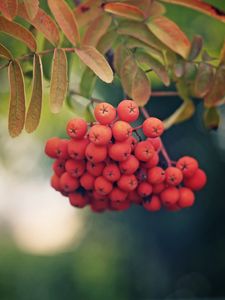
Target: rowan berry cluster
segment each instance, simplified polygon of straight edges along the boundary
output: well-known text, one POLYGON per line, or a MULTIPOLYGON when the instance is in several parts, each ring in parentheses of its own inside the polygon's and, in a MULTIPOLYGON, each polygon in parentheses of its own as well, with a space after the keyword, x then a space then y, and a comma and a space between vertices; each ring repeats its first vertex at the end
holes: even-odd
POLYGON ((195 201, 195 192, 203 188, 207 180, 205 172, 199 168, 197 160, 188 156, 182 157, 175 163, 163 168, 160 163, 160 158, 163 145, 160 138, 164 130, 163 122, 157 118, 151 117, 147 118, 140 127, 134 128, 129 124, 139 119, 139 109, 133 100, 122 100, 116 110, 110 103, 100 103, 96 106, 94 111, 96 122, 88 125, 83 119, 73 119, 68 122, 66 130, 70 140, 53 137, 48 140, 45 147, 45 153, 55 160, 53 164, 54 174, 51 179, 51 184, 53 188, 69 198, 71 205, 81 208, 89 205, 94 212, 101 212, 107 210, 113 210, 120 211, 128 209, 133 204, 142 205, 147 211, 157 211, 163 208, 170 210, 179 210, 193 205, 195 201), (142 141, 136 130, 141 130, 146 138, 142 141))

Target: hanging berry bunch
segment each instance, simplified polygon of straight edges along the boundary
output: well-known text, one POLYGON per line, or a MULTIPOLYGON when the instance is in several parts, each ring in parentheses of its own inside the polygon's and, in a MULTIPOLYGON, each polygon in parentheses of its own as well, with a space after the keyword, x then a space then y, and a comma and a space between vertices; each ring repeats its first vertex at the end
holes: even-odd
POLYGON ((163 145, 160 137, 164 130, 163 122, 157 118, 148 117, 141 126, 134 128, 129 124, 139 119, 139 109, 133 100, 123 100, 116 109, 109 103, 100 103, 96 106, 94 111, 96 122, 89 124, 81 119, 73 119, 68 122, 66 130, 70 140, 53 137, 46 142, 45 153, 54 160, 53 167, 54 173, 51 179, 51 184, 53 188, 68 197, 71 205, 80 208, 90 205, 91 209, 96 212, 111 210, 120 211, 128 209, 133 204, 141 205, 148 211, 159 211, 162 207, 168 210, 177 210, 192 206, 195 201, 195 192, 203 188, 207 180, 205 172, 199 168, 197 160, 186 155, 172 164, 163 145), (142 130, 146 138, 142 140, 138 130, 142 130), (161 166, 164 159, 167 163, 167 169, 161 166))

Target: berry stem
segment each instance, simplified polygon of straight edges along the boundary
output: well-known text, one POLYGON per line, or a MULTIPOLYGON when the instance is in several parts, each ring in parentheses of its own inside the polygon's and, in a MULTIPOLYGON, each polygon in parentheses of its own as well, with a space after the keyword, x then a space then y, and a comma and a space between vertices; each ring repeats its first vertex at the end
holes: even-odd
MULTIPOLYGON (((165 147, 161 138, 160 137, 161 145, 162 145, 161 150, 160 150, 168 166, 170 167, 172 166, 172 162, 165 147)), ((150 116, 146 108, 145 107, 141 107, 140 109, 143 115, 146 119, 150 117, 150 116)))

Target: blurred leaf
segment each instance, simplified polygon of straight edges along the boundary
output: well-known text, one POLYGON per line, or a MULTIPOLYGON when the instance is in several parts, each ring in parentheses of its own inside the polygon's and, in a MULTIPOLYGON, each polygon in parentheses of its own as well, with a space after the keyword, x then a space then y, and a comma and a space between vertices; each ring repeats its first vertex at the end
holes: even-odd
POLYGON ((204 117, 203 115, 204 124, 207 129, 211 129, 215 130, 218 129, 220 122, 220 115, 218 109, 216 107, 212 107, 210 108, 206 108, 204 111, 204 117))
POLYGON ((129 56, 123 58, 125 59, 121 61, 122 65, 121 64, 120 74, 121 82, 124 89, 127 95, 132 96, 132 88, 134 77, 137 71, 137 65, 133 56, 131 55, 127 55, 129 56))
POLYGON ((219 57, 220 64, 225 64, 225 39, 222 47, 222 48, 220 52, 220 59, 219 57))
POLYGON ((128 49, 121 44, 115 49, 114 56, 113 65, 116 72, 120 77, 122 67, 123 67, 124 62, 127 56, 131 54, 130 53, 128 49))
POLYGON ((32 34, 25 28, 19 24, 8 20, 1 16, 0 17, 0 31, 1 31, 12 36, 17 39, 18 39, 23 42, 29 47, 31 51, 36 51, 36 46, 37 48, 36 42, 32 34))
POLYGON ((9 20, 11 20, 16 16, 17 12, 18 4, 18 0, 1 0, 0 3, 0 11, 3 15, 3 16, 9 20))
POLYGON ((83 45, 87 45, 91 46, 96 47, 98 43, 101 38, 107 31, 111 23, 112 19, 112 17, 108 15, 105 14, 98 17, 92 22, 89 25, 84 35, 82 43, 83 45))
POLYGON ((219 20, 220 21, 225 22, 225 13, 221 10, 217 8, 210 4, 208 4, 204 2, 201 0, 160 0, 167 3, 175 4, 187 7, 199 11, 212 17, 219 20))
POLYGON ((58 45, 60 37, 59 35, 59 31, 57 26, 51 17, 40 8, 38 10, 36 15, 34 19, 30 19, 26 11, 23 3, 20 3, 18 9, 18 15, 35 27, 38 31, 42 32, 45 37, 55 46, 58 45))
POLYGON ((188 55, 190 51, 190 42, 187 37, 175 23, 169 19, 163 16, 159 16, 153 18, 148 21, 147 25, 148 27, 158 39, 173 51, 179 54, 183 57, 186 58, 188 55))
POLYGON ((136 6, 130 4, 118 2, 115 2, 111 3, 105 3, 103 7, 106 12, 114 14, 118 16, 127 18, 128 19, 140 21, 144 20, 144 13, 136 6))
POLYGON ((155 3, 151 0, 130 0, 125 2, 127 3, 137 7, 141 10, 145 17, 146 19, 149 16, 152 9, 152 5, 155 3))
POLYGON ((215 57, 210 56, 208 52, 205 50, 204 50, 202 54, 202 60, 206 62, 210 62, 216 59, 215 57))
POLYGON ((156 1, 153 1, 153 2, 150 8, 149 15, 151 17, 157 16, 165 14, 166 10, 164 4, 163 6, 160 2, 156 1))
POLYGON ((12 61, 9 65, 9 71, 10 95, 10 100, 9 115, 8 124, 9 134, 13 137, 15 137, 19 135, 23 129, 25 120, 25 99, 24 80, 22 70, 18 62, 16 61, 12 61))
POLYGON ((82 27, 87 25, 99 16, 103 14, 103 10, 101 7, 102 1, 100 0, 89 0, 85 1, 79 5, 74 9, 74 14, 80 27, 82 27))
POLYGON ((203 38, 201 36, 198 35, 194 36, 194 37, 192 41, 191 48, 189 55, 189 60, 193 60, 197 58, 201 51, 203 46, 203 38))
POLYGON ((95 48, 90 46, 83 46, 83 47, 79 49, 75 49, 76 54, 77 54, 82 61, 102 80, 108 83, 112 82, 113 78, 113 72, 107 61, 103 55, 95 48))
POLYGON ((197 67, 195 63, 194 62, 190 62, 186 61, 184 64, 184 77, 187 81, 191 81, 195 79, 197 74, 197 67))
POLYGON ((75 46, 80 43, 80 37, 77 22, 74 15, 72 11, 68 5, 65 1, 66 0, 48 0, 48 4, 57 22, 65 35, 70 42, 75 46))
POLYGON ((177 78, 181 78, 184 74, 185 71, 184 66, 184 61, 181 61, 180 59, 180 61, 174 64, 173 66, 173 70, 174 74, 177 78))
POLYGON ((136 72, 133 78, 131 92, 131 97, 138 105, 139 106, 145 106, 149 100, 151 95, 151 84, 147 76, 143 70, 139 68, 137 68, 136 72))
POLYGON ((43 79, 42 64, 40 56, 37 54, 34 55, 33 66, 33 81, 32 94, 29 107, 27 112, 25 124, 25 128, 28 133, 35 131, 38 126, 40 119, 42 106, 43 86, 43 82, 42 84, 43 79))
POLYGON ((164 66, 158 61, 154 58, 148 54, 143 52, 137 52, 135 55, 136 58, 139 63, 143 64, 143 63, 145 64, 153 70, 158 76, 165 85, 168 86, 170 85, 170 79, 166 70, 164 66))
POLYGON ((25 7, 26 11, 28 15, 31 20, 34 19, 38 12, 39 6, 39 0, 23 0, 25 7))
POLYGON ((90 98, 92 94, 96 81, 97 78, 95 74, 91 69, 87 68, 86 68, 82 76, 80 84, 80 91, 81 95, 85 97, 90 98))
POLYGON ((210 92, 206 95, 205 99, 205 103, 204 101, 206 107, 211 107, 216 105, 223 104, 225 101, 225 83, 224 85, 225 79, 225 65, 223 64, 219 66, 214 77, 213 85, 210 92))
POLYGON ((10 52, 5 46, 0 43, 0 57, 2 57, 8 60, 11 60, 12 58, 12 54, 10 52))
POLYGON ((194 93, 196 97, 203 98, 211 89, 213 84, 214 74, 213 67, 210 65, 206 63, 200 63, 194 85, 194 93))
POLYGON ((103 54, 107 53, 112 47, 117 37, 117 33, 113 30, 111 30, 107 32, 102 36, 97 45, 97 50, 103 54))
POLYGON ((67 58, 64 50, 62 49, 55 49, 54 52, 52 67, 51 79, 50 90, 50 108, 53 113, 57 113, 60 111, 67 93, 68 78, 67 77, 67 58))
POLYGON ((95 120, 92 114, 89 109, 90 104, 90 100, 85 97, 79 95, 73 94, 75 95, 69 95, 71 96, 67 98, 67 102, 69 106, 76 115, 81 117, 85 119, 87 122, 91 122, 95 120))

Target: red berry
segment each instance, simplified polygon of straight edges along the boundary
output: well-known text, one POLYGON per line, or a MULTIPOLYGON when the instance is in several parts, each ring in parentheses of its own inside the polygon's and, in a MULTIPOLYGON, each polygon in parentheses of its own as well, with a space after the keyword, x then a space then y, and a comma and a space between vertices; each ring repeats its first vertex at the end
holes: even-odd
POLYGON ((90 202, 90 207, 92 211, 96 213, 100 213, 103 212, 109 208, 109 204, 108 199, 107 200, 104 195, 104 198, 105 199, 99 199, 101 200, 96 199, 92 199, 91 204, 90 202))
POLYGON ((135 154, 136 158, 142 161, 148 162, 147 161, 152 158, 155 152, 155 151, 153 147, 150 142, 146 140, 146 141, 139 142, 135 148, 135 154))
POLYGON ((164 182, 165 178, 165 171, 160 167, 153 167, 153 168, 148 170, 148 181, 149 183, 154 185, 157 184, 164 182))
POLYGON ((161 136, 164 130, 164 126, 162 121, 157 118, 151 117, 150 117, 144 121, 142 128, 144 135, 151 138, 155 138, 161 136))
POLYGON ((109 199, 113 202, 122 202, 126 200, 128 193, 122 190, 117 187, 114 187, 110 193, 109 195, 109 199))
POLYGON ((152 186, 147 182, 141 182, 138 187, 137 190, 138 194, 142 197, 146 197, 150 195, 152 192, 152 186))
POLYGON ((130 204, 129 202, 125 200, 126 201, 118 202, 112 201, 110 204, 110 209, 113 210, 120 211, 124 211, 130 208, 130 204))
POLYGON ((169 206, 174 205, 179 199, 180 195, 179 190, 175 187, 168 187, 160 193, 160 198, 163 204, 168 207, 169 206))
POLYGON ((154 138, 149 138, 146 140, 150 141, 155 150, 155 151, 159 151, 161 149, 162 145, 161 139, 158 137, 154 138))
POLYGON ((129 144, 125 142, 117 142, 114 144, 109 145, 108 153, 111 159, 115 160, 116 161, 125 161, 129 157, 131 152, 131 148, 129 144))
POLYGON ((184 177, 192 177, 195 173, 197 170, 199 166, 197 160, 193 158, 188 156, 184 156, 177 161, 176 166, 176 167, 182 171, 184 177))
POLYGON ((127 138, 125 142, 129 144, 131 147, 132 152, 135 148, 138 142, 136 138, 132 136, 130 136, 129 138, 128 136, 128 140, 127 138))
POLYGON ((81 160, 75 161, 77 160, 70 159, 66 161, 65 167, 66 171, 73 177, 79 178, 84 172, 86 167, 85 161, 81 160))
POLYGON ((57 137, 53 137, 49 139, 48 139, 45 146, 45 154, 51 158, 56 158, 58 157, 56 152, 60 139, 57 137))
POLYGON ((143 198, 138 194, 136 190, 129 192, 127 197, 127 201, 129 201, 129 202, 137 205, 141 205, 143 202, 143 198))
POLYGON ((121 142, 126 140, 126 139, 132 135, 132 128, 129 123, 122 121, 118 121, 114 123, 112 127, 112 133, 115 140, 121 142))
POLYGON ((152 168, 158 165, 159 161, 159 156, 157 152, 155 152, 153 156, 154 157, 152 157, 145 163, 142 164, 143 168, 148 168, 146 169, 152 168))
POLYGON ((68 153, 71 158, 78 160, 83 160, 85 158, 85 154, 86 148, 89 143, 88 139, 84 138, 85 139, 75 140, 70 140, 68 143, 68 153))
POLYGON ((144 202, 143 205, 146 210, 151 211, 153 212, 158 211, 161 209, 161 202, 159 197, 155 195, 153 195, 149 200, 144 202))
POLYGON ((106 165, 103 171, 103 176, 108 180, 111 182, 115 182, 119 180, 120 176, 121 176, 119 168, 115 163, 111 163, 107 165, 106 165))
POLYGON ((119 167, 121 171, 121 173, 125 174, 130 175, 136 172, 139 166, 139 162, 137 158, 135 156, 131 155, 130 155, 127 160, 123 161, 119 163, 119 167))
POLYGON ((101 175, 105 166, 105 163, 101 162, 100 163, 96 163, 89 161, 88 161, 86 165, 87 171, 92 175, 95 177, 97 177, 101 175))
POLYGON ((68 122, 66 130, 68 135, 72 138, 77 139, 82 139, 85 135, 87 131, 87 122, 82 119, 73 119, 68 122))
POLYGON ((179 168, 173 167, 168 167, 165 172, 165 180, 169 185, 173 185, 174 186, 178 185, 182 182, 183 178, 183 175, 179 168))
POLYGON ((76 190, 79 186, 79 182, 77 178, 72 177, 71 175, 66 172, 60 177, 60 186, 63 191, 68 192, 72 192, 76 190))
POLYGON ((138 184, 137 178, 133 175, 122 175, 119 180, 117 184, 118 184, 118 187, 124 191, 129 192, 135 190, 138 184))
POLYGON ((53 174, 51 178, 51 186, 57 191, 61 191, 60 181, 60 177, 59 177, 55 174, 53 174))
POLYGON ((166 184, 163 182, 164 183, 159 183, 152 186, 153 190, 153 192, 152 190, 153 194, 159 194, 166 188, 166 184))
POLYGON ((86 206, 88 202, 88 198, 81 194, 77 192, 73 193, 70 193, 69 196, 69 200, 71 205, 77 207, 82 208, 86 206))
POLYGON ((110 193, 111 192, 113 187, 111 182, 110 182, 102 176, 100 176, 95 179, 94 187, 97 192, 102 195, 106 195, 110 193))
POLYGON ((85 172, 80 178, 80 185, 86 190, 92 190, 94 189, 94 185, 95 177, 88 172, 85 172))
POLYGON ((112 132, 110 128, 104 125, 95 125, 93 126, 92 126, 89 132, 89 140, 93 143, 97 145, 102 146, 107 145, 110 141, 112 137, 112 132))
POLYGON ((104 161, 106 158, 107 154, 107 150, 106 146, 96 146, 95 144, 91 143, 86 147, 86 149, 85 154, 87 159, 92 162, 98 163, 104 161))
POLYGON ((179 189, 180 195, 179 199, 177 203, 179 207, 183 208, 192 206, 193 205, 195 200, 195 196, 192 190, 191 190, 188 188, 182 187, 179 189))
POLYGON ((134 101, 130 100, 124 100, 120 102, 117 108, 117 112, 120 119, 127 122, 133 122, 137 120, 139 116, 139 109, 137 105, 134 101))
POLYGON ((97 104, 94 110, 95 117, 98 122, 104 125, 105 125, 109 124, 113 122, 116 116, 116 110, 111 104, 104 102, 97 104))
POLYGON ((184 185, 188 188, 189 188, 194 191, 198 191, 202 189, 205 185, 207 181, 207 177, 204 171, 200 169, 198 169, 192 177, 184 178, 184 185))
POLYGON ((61 176, 65 171, 65 160, 58 159, 56 160, 55 160, 52 166, 52 167, 54 171, 57 176, 61 176))

